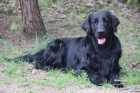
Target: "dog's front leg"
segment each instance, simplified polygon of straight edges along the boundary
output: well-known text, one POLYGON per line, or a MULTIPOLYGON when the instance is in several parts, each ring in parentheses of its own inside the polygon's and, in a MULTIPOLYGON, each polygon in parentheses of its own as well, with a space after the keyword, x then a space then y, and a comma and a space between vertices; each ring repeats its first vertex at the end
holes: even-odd
POLYGON ((98 86, 100 86, 102 83, 107 81, 108 80, 104 77, 102 77, 95 72, 94 71, 90 71, 86 74, 88 74, 89 79, 91 82, 92 83, 98 86))
POLYGON ((83 72, 88 70, 88 62, 81 62, 81 63, 76 69, 75 73, 74 74, 76 77, 82 75, 83 72))

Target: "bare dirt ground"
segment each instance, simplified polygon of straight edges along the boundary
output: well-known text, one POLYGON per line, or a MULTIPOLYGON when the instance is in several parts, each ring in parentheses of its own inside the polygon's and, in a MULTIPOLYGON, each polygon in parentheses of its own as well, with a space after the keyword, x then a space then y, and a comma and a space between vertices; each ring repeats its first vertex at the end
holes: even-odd
MULTIPOLYGON (((50 15, 52 15, 55 19, 56 20, 52 23, 49 23, 45 21, 44 22, 48 32, 48 34, 61 37, 63 32, 62 29, 61 22, 59 17, 61 16, 65 16, 64 11, 76 8, 79 8, 79 3, 83 2, 88 7, 92 10, 93 10, 96 8, 98 8, 100 10, 108 10, 112 12, 114 14, 119 17, 120 21, 121 21, 120 28, 122 27, 124 28, 130 26, 130 24, 133 24, 135 27, 137 32, 140 26, 140 13, 137 12, 128 8, 127 5, 123 4, 120 2, 115 1, 115 7, 106 7, 110 4, 108 0, 99 1, 95 0, 68 0, 64 2, 64 6, 63 8, 59 8, 57 5, 53 4, 50 7, 50 15)), ((70 92, 66 91, 70 89, 74 90, 75 93, 140 93, 140 90, 130 85, 129 86, 127 85, 123 88, 120 89, 116 88, 111 89, 109 88, 96 87, 96 86, 88 88, 87 88, 82 85, 78 86, 73 84, 67 85, 65 85, 65 87, 61 89, 58 89, 54 87, 48 86, 40 86, 28 84, 25 84, 21 87, 19 87, 14 80, 11 84, 7 85, 1 85, 0 88, 0 93, 24 93, 25 88, 26 89, 30 89, 39 91, 39 93, 73 93, 73 92, 70 92)), ((5 40, 6 40, 16 48, 22 48, 27 49, 33 47, 34 47, 35 39, 25 36, 21 29, 15 30, 10 30, 10 26, 13 22, 17 22, 19 23, 22 21, 20 20, 16 20, 16 15, 14 14, 10 15, 12 14, 1 13, 0 16, 0 39, 5 40)), ((41 80, 41 77, 45 72, 39 70, 34 73, 28 72, 25 73, 26 76, 32 78, 40 78, 41 80)), ((80 36, 84 35, 84 32, 83 31, 80 32, 75 34, 70 33, 70 34, 66 36, 70 37, 76 36, 80 36)), ((0 63, 0 78, 5 78, 2 73, 2 69, 1 68, 5 65, 4 63, 0 63)), ((73 28, 76 27, 80 29, 78 30, 82 30, 81 28, 82 20, 80 24, 74 25, 69 26, 73 28)), ((0 51, 1 51, 6 48, 5 47, 2 41, 0 41, 0 51)), ((122 38, 121 39, 122 42, 127 42, 126 36, 122 38)), ((42 14, 43 16, 47 16, 43 13, 44 10, 42 10, 42 14)), ((131 34, 129 35, 130 39, 132 37, 131 34)), ((133 49, 133 47, 134 46, 129 46, 132 47, 131 49, 133 49)), ((84 19, 85 18, 81 19, 84 20, 84 19)))

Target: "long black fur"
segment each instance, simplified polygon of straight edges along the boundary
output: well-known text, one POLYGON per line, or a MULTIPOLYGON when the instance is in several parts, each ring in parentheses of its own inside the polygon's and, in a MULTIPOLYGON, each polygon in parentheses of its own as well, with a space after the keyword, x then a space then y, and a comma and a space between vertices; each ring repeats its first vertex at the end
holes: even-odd
POLYGON ((23 56, 15 58, 14 60, 21 60, 31 62, 35 61, 35 68, 48 71, 51 68, 65 69, 67 70, 71 69, 75 69, 75 76, 76 76, 80 75, 84 70, 86 72, 88 76, 90 81, 95 84, 98 85, 106 81, 109 82, 117 87, 123 87, 123 84, 120 82, 119 77, 120 68, 119 64, 119 60, 121 56, 122 51, 121 50, 121 45, 119 40, 115 34, 113 33, 117 31, 117 27, 120 23, 118 18, 110 13, 109 11, 102 11, 98 12, 94 12, 88 15, 82 26, 83 30, 88 34, 84 37, 74 38, 67 38, 57 39, 49 43, 47 47, 34 54, 30 54, 23 56), (106 40, 104 44, 99 44, 97 40, 97 39, 105 38, 106 40))

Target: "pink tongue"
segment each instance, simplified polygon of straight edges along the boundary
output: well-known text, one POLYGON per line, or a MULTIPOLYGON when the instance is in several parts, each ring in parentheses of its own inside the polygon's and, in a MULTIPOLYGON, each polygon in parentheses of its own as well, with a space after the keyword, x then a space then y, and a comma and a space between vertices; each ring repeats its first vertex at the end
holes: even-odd
POLYGON ((100 38, 102 39, 96 39, 98 40, 98 44, 104 44, 106 40, 105 38, 100 38))

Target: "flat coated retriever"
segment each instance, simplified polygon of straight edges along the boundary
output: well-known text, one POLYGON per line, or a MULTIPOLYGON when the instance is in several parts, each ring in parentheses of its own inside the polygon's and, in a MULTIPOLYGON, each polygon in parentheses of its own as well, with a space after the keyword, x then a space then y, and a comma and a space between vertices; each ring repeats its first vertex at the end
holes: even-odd
POLYGON ((120 82, 119 77, 120 68, 119 64, 119 60, 121 56, 122 51, 121 49, 121 45, 119 40, 115 34, 116 31, 117 33, 117 27, 120 23, 118 18, 110 13, 109 11, 102 11, 98 12, 94 12, 89 14, 84 22, 82 26, 83 30, 88 34, 84 37, 74 38, 67 38, 57 39, 49 43, 46 48, 41 50, 38 52, 34 54, 30 54, 23 56, 18 57, 14 59, 15 61, 18 59, 29 62, 31 62, 35 61, 35 68, 47 71, 50 69, 55 69, 55 68, 68 70, 72 69, 76 69, 74 75, 77 76, 81 75, 82 71, 86 72, 88 77, 91 82, 97 85, 101 85, 101 83, 106 82, 108 82, 112 84, 117 87, 123 87, 123 84, 120 82))

